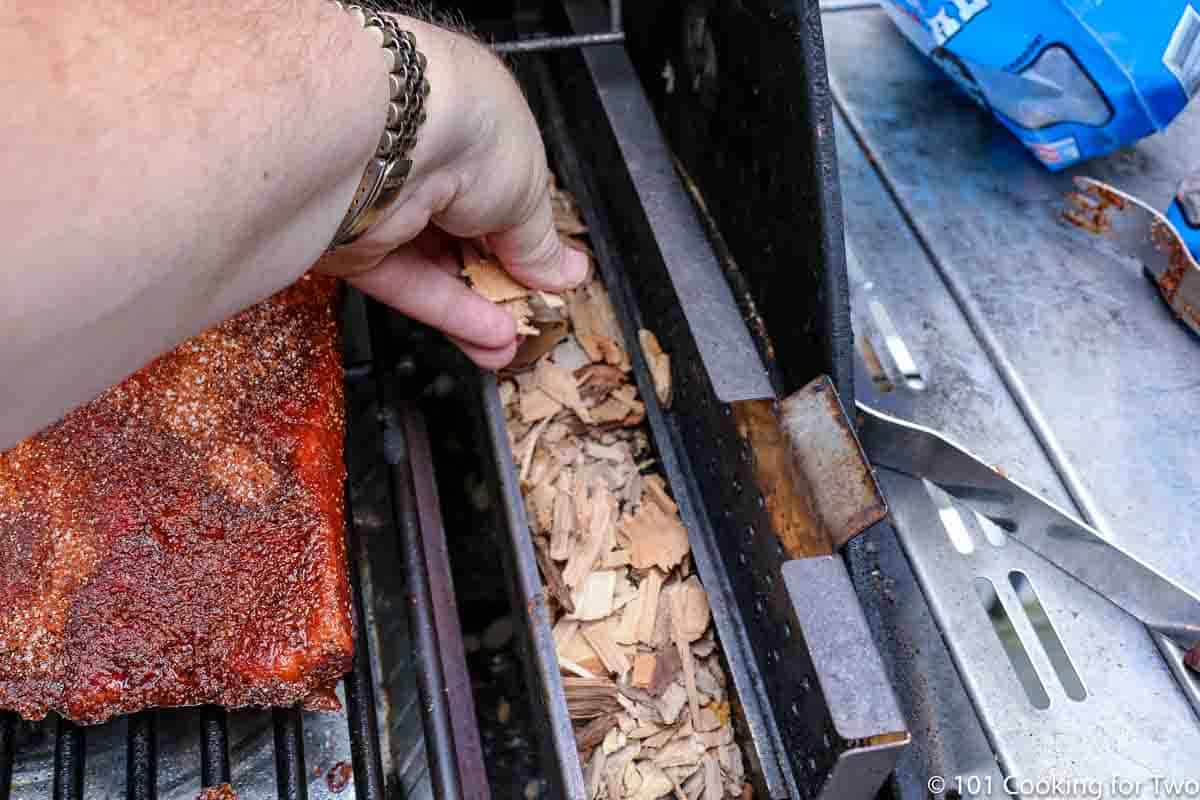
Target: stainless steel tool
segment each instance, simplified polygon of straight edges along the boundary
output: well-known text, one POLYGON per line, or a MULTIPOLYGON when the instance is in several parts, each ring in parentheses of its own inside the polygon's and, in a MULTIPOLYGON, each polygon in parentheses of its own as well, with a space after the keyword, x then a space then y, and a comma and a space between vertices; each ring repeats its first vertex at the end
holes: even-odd
POLYGON ((1074 178, 1078 192, 1068 195, 1069 206, 1064 212, 1064 218, 1082 229, 1111 240, 1122 253, 1137 260, 1155 283, 1168 306, 1194 332, 1200 335, 1200 266, 1196 261, 1200 248, 1200 172, 1183 180, 1175 199, 1165 215, 1137 198, 1100 181, 1084 177, 1074 178))
POLYGON ((982 514, 1025 545, 1147 625, 1188 650, 1200 644, 1200 598, 1108 539, 1099 531, 1021 485, 938 432, 895 418, 859 403, 859 438, 873 465, 929 481, 982 514))

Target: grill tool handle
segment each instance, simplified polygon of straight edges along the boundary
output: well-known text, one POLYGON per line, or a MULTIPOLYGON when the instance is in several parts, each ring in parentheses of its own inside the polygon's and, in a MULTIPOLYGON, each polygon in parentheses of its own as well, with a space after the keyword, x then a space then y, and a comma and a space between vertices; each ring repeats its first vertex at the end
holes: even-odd
POLYGON ((1198 169, 1180 182, 1176 195, 1167 213, 1167 217, 1185 243, 1193 258, 1200 260, 1200 169, 1198 169))
MULTIPOLYGON (((1006 531, 1009 535, 1136 618, 1153 631, 1187 650, 1200 644, 1200 596, 1145 563, 1100 532, 1005 475, 938 432, 890 416, 859 403, 859 437, 875 465, 933 483, 1006 531)), ((1200 698, 1185 684, 1183 690, 1200 715, 1200 698)))

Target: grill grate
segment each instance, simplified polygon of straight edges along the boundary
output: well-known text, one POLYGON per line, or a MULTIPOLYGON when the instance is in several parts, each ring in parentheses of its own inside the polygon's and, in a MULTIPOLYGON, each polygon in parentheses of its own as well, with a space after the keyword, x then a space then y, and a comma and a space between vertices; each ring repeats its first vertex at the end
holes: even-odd
POLYGON ((156 713, 152 708, 130 716, 129 723, 126 776, 127 782, 127 797, 131 800, 153 800, 157 795, 157 734, 156 713))

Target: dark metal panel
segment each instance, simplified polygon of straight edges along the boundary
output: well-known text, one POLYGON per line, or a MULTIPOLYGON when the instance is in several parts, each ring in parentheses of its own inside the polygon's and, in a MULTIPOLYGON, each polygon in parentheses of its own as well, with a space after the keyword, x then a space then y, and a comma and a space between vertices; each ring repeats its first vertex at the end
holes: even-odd
POLYGON ((852 344, 842 232, 842 213, 820 13, 817 0, 653 0, 629 5, 626 15, 627 45, 674 153, 696 183, 748 285, 785 378, 784 391, 794 391, 822 372, 831 375, 844 402, 853 406, 852 344))
MULTIPOLYGON (((583 53, 595 84, 597 96, 606 114, 621 130, 616 140, 624 166, 630 173, 633 187, 659 248, 683 314, 696 337, 698 353, 706 367, 718 398, 725 402, 772 397, 774 392, 757 352, 688 195, 683 190, 665 142, 624 48, 609 47, 588 49, 583 53)), ((569 0, 564 5, 575 29, 587 30, 603 21, 603 8, 595 2, 569 0)))

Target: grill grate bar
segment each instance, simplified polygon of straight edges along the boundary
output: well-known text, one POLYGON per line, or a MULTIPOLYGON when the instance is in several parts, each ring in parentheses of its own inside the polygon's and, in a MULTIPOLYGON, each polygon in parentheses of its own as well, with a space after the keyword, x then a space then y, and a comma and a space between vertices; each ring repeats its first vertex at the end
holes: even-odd
POLYGON ((85 759, 85 740, 83 728, 59 717, 56 732, 56 742, 53 772, 53 791, 52 796, 54 800, 83 800, 83 782, 85 759))
POLYGON ((300 709, 292 708, 287 709, 277 708, 273 710, 274 743, 279 800, 307 800, 307 777, 304 756, 302 719, 300 709))
POLYGON ((15 735, 17 718, 14 712, 2 712, 0 716, 0 800, 9 800, 11 789, 13 764, 15 745, 15 735))
POLYGON ((201 783, 204 788, 230 783, 230 764, 228 750, 227 714, 224 708, 209 705, 201 707, 201 783))
POLYGON ((157 737, 156 710, 147 709, 130 717, 128 723, 127 761, 126 776, 126 800, 157 800, 157 737))
POLYGON ((356 794, 357 800, 383 800, 385 795, 377 716, 371 673, 371 663, 365 624, 360 576, 356 565, 366 563, 354 522, 351 500, 347 491, 346 504, 347 534, 347 549, 351 556, 350 578, 352 586, 353 612, 357 635, 352 671, 344 677, 345 700, 356 794))

